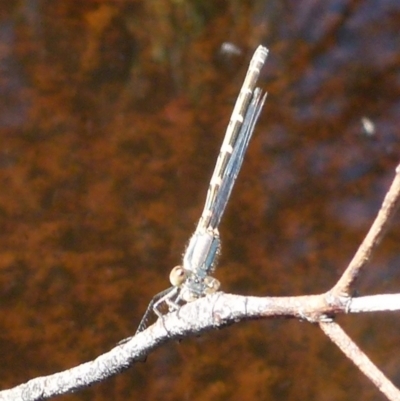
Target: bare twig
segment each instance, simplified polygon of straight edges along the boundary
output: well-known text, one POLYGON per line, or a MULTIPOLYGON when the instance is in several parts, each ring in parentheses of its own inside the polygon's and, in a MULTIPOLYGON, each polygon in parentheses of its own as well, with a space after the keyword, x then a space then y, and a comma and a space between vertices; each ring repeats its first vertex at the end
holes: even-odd
POLYGON ((400 392, 391 382, 372 362, 347 335, 337 323, 333 322, 320 322, 320 327, 325 333, 343 352, 349 359, 353 361, 358 368, 366 375, 389 400, 394 401, 400 401, 400 392))
MULTIPOLYGON (((219 293, 216 293, 183 306, 178 312, 171 313, 131 339, 118 345, 111 350, 92 361, 53 375, 33 379, 12 389, 0 391, 0 401, 14 401, 24 399, 25 401, 42 400, 58 395, 69 393, 88 386, 114 375, 127 368, 136 362, 142 361, 147 354, 155 348, 168 341, 197 335, 202 332, 215 328, 220 328, 243 320, 280 317, 301 319, 314 322, 325 319, 326 317, 348 312, 344 306, 341 310, 326 304, 326 294, 292 297, 249 297, 219 293)), ((357 298, 359 310, 365 298, 357 298)))
POLYGON ((400 294, 378 294, 380 295, 367 296, 355 298, 352 298, 348 308, 348 313, 363 313, 367 312, 388 311, 400 311, 400 294))
POLYGON ((342 276, 330 292, 335 297, 339 298, 343 297, 345 298, 349 296, 349 292, 351 287, 354 283, 361 270, 366 266, 376 248, 379 244, 388 228, 393 221, 393 218, 400 204, 400 164, 396 169, 396 175, 390 188, 386 195, 379 212, 367 235, 362 243, 342 276))

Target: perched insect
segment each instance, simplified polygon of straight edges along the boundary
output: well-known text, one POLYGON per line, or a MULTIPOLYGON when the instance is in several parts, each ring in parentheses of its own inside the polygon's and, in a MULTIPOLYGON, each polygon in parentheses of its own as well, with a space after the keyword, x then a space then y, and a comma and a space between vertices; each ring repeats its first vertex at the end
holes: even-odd
POLYGON ((217 291, 220 285, 219 281, 211 276, 215 268, 220 249, 220 239, 218 228, 230 196, 234 184, 239 172, 249 143, 266 97, 256 85, 261 69, 268 55, 268 51, 264 46, 259 46, 252 57, 243 85, 237 99, 221 148, 209 186, 204 208, 196 229, 190 240, 183 257, 182 265, 174 267, 170 274, 171 287, 157 294, 150 303, 139 325, 136 334, 146 328, 149 316, 152 311, 161 317, 160 305, 166 303, 170 311, 178 310, 183 302, 190 302, 206 295, 217 291))

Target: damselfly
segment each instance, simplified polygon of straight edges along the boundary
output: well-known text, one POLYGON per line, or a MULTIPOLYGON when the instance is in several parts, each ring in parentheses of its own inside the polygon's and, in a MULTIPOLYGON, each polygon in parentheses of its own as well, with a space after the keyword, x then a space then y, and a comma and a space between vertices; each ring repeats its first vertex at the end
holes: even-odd
POLYGON ((183 261, 182 265, 174 267, 170 274, 171 287, 157 294, 150 303, 139 325, 136 334, 146 328, 149 315, 153 311, 161 318, 162 314, 159 308, 162 303, 167 303, 170 312, 178 310, 183 303, 192 301, 208 294, 216 292, 220 285, 219 281, 212 276, 220 251, 220 239, 218 228, 230 196, 234 184, 241 167, 247 148, 266 97, 256 85, 261 69, 268 55, 268 51, 264 46, 259 46, 253 55, 242 87, 233 110, 210 183, 204 208, 196 229, 190 240, 183 256, 183 261))

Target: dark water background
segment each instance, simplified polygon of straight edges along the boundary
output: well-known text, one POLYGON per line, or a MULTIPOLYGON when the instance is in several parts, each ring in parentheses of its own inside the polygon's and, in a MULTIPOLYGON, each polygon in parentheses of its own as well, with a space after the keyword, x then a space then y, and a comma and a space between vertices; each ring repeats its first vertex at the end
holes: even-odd
MULTIPOLYGON (((0 3, 0 383, 2 389, 91 360, 134 332, 149 299, 166 286, 170 268, 179 263, 184 248, 202 210, 209 180, 230 113, 253 51, 260 42, 271 49, 259 83, 269 95, 221 228, 223 253, 217 273, 225 292, 258 295, 295 295, 325 292, 335 283, 370 226, 394 174, 400 151, 400 4, 397 0, 263 1, 51 1, 30 0, 0 3), (224 42, 234 43, 241 51, 240 55, 219 51, 224 42), (362 125, 365 118, 374 124, 371 132, 362 125)), ((105 382, 61 400, 375 400, 384 398, 314 325, 295 321, 270 320, 245 323, 160 348, 144 362, 105 382)), ((354 339, 396 384, 400 386, 398 314, 383 313, 337 319, 354 339)), ((398 217, 358 286, 360 295, 400 291, 400 233, 398 217)))

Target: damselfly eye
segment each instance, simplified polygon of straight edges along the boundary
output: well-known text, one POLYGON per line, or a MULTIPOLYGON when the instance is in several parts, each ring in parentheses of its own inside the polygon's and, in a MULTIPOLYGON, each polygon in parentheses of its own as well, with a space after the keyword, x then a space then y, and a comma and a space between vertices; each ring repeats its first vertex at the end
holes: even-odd
POLYGON ((179 266, 176 266, 171 270, 169 278, 170 280, 170 282, 173 286, 178 287, 186 280, 186 274, 182 266, 178 265, 179 266))
POLYGON ((220 282, 216 279, 210 276, 208 276, 204 279, 204 283, 206 287, 205 289, 205 293, 208 294, 212 294, 219 290, 220 284, 220 282))

